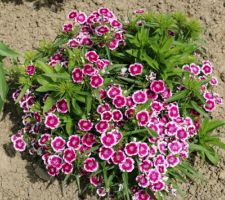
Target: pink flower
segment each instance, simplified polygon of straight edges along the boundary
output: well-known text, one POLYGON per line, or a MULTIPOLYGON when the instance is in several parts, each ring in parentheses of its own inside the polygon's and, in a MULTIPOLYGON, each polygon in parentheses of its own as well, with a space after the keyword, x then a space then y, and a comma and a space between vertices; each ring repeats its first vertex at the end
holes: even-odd
POLYGON ((106 111, 102 113, 101 116, 101 120, 110 121, 111 121, 112 117, 112 113, 110 111, 106 111))
POLYGON ((120 164, 119 165, 120 170, 123 172, 132 172, 134 169, 134 160, 131 158, 126 158, 124 162, 120 164))
POLYGON ((139 111, 136 115, 136 118, 138 122, 138 125, 141 126, 146 126, 149 121, 150 117, 149 119, 149 113, 145 110, 141 110, 143 111, 139 111))
POLYGON ((102 146, 104 147, 101 147, 99 151, 99 155, 100 159, 105 160, 109 160, 112 156, 114 152, 115 151, 111 148, 109 148, 102 146))
POLYGON ((35 74, 36 70, 34 65, 28 65, 26 68, 26 74, 30 76, 33 76, 35 74))
POLYGON ((150 169, 148 175, 148 177, 151 183, 156 183, 161 177, 159 172, 155 169, 150 169))
POLYGON ((158 148, 160 153, 163 154, 165 154, 167 149, 167 142, 163 141, 160 141, 158 144, 158 148))
POLYGON ((198 75, 200 74, 200 67, 193 63, 191 65, 190 63, 190 67, 191 73, 192 73, 197 76, 198 75))
POLYGON ((63 113, 67 113, 68 111, 68 107, 66 99, 62 99, 62 100, 57 101, 56 106, 58 112, 63 113))
POLYGON ((72 39, 68 41, 67 45, 71 48, 75 48, 79 46, 79 43, 77 39, 72 39))
POLYGON ((143 65, 139 63, 133 63, 135 64, 131 64, 129 67, 129 69, 128 69, 131 76, 136 76, 142 74, 143 69, 143 65))
POLYGON ((158 94, 157 94, 151 90, 149 89, 146 90, 147 98, 149 99, 153 99, 154 100, 158 99, 158 94))
POLYGON ((82 139, 82 143, 88 147, 92 147, 96 141, 95 135, 91 133, 87 133, 83 135, 82 139))
POLYGON ((142 104, 146 103, 147 99, 147 95, 145 91, 138 90, 134 92, 132 96, 132 98, 135 104, 142 104))
POLYGON ((97 26, 95 29, 95 33, 99 36, 102 36, 109 32, 110 30, 108 26, 104 25, 99 25, 101 26, 97 26))
POLYGON ((103 104, 102 104, 97 107, 97 111, 100 115, 101 114, 106 111, 110 111, 110 105, 107 103, 103 104))
POLYGON ((143 174, 139 175, 136 177, 136 180, 139 186, 143 188, 147 188, 148 187, 150 183, 148 178, 143 174))
POLYGON ((73 27, 72 23, 67 23, 69 24, 64 24, 63 27, 63 31, 67 33, 67 32, 71 32, 73 27))
POLYGON ((109 127, 109 123, 107 121, 103 120, 99 121, 95 126, 95 130, 96 128, 97 132, 101 133, 105 133, 109 127))
POLYGON ((62 167, 61 169, 64 174, 71 174, 73 171, 73 165, 70 163, 64 163, 63 162, 62 167))
POLYGON ((70 11, 67 17, 69 20, 75 20, 78 14, 78 12, 74 10, 70 11))
POLYGON ((102 183, 103 179, 103 177, 101 176, 98 177, 93 175, 94 176, 90 176, 90 183, 94 186, 96 187, 102 183))
POLYGON ((110 50, 115 50, 119 45, 119 43, 120 41, 116 39, 113 39, 109 44, 108 46, 110 50))
POLYGON ((47 166, 48 174, 51 176, 57 176, 59 172, 60 171, 56 168, 50 165, 47 166))
POLYGON ((26 147, 26 144, 22 137, 19 137, 21 138, 17 138, 14 142, 13 140, 13 146, 15 150, 21 152, 25 151, 26 147))
POLYGON ((120 164, 124 162, 126 158, 126 157, 123 151, 121 150, 116 151, 118 152, 114 152, 111 158, 113 163, 116 164, 120 164))
POLYGON ((149 152, 149 145, 148 147, 147 143, 141 142, 143 143, 139 143, 138 146, 138 156, 142 158, 147 156, 149 152))
POLYGON ((152 109, 157 112, 161 112, 163 109, 163 104, 158 101, 153 101, 151 104, 152 109))
POLYGON ((203 64, 202 69, 201 67, 202 72, 206 75, 210 75, 212 73, 213 69, 211 65, 212 64, 205 63, 207 64, 203 64))
POLYGON ((65 141, 62 137, 58 136, 54 138, 51 143, 51 146, 55 152, 60 152, 64 150, 66 142, 65 141))
POLYGON ((68 148, 64 150, 63 155, 64 153, 63 158, 66 162, 71 163, 75 160, 76 160, 76 155, 77 157, 76 153, 73 148, 68 148))
POLYGON ((123 115, 121 111, 116 109, 114 110, 113 110, 112 114, 112 118, 114 122, 118 122, 122 120, 123 119, 123 115))
POLYGON ((135 104, 131 96, 127 96, 129 97, 126 97, 126 106, 131 107, 135 105, 135 104))
POLYGON ((206 91, 205 91, 203 95, 204 98, 208 100, 210 99, 211 100, 215 99, 214 98, 214 97, 213 93, 206 91))
POLYGON ((126 98, 124 96, 118 95, 113 99, 113 105, 117 108, 121 108, 125 106, 126 104, 126 98))
POLYGON ((96 88, 98 88, 103 85, 104 81, 104 79, 100 76, 102 75, 97 74, 92 76, 91 75, 90 82, 91 87, 96 88))
POLYGON ((168 122, 165 126, 166 130, 165 128, 167 134, 170 136, 172 136, 176 135, 176 132, 178 128, 177 124, 174 122, 168 122))
POLYGON ((134 13, 138 14, 142 14, 146 11, 145 10, 141 8, 136 10, 135 9, 134 13))
POLYGON ((117 143, 121 140, 123 136, 122 133, 115 129, 110 132, 110 133, 114 134, 116 138, 116 143, 117 143))
POLYGON ((47 134, 42 134, 39 140, 38 139, 38 144, 41 146, 45 146, 47 141, 49 141, 51 137, 51 135, 46 133, 47 134))
POLYGON ((98 196, 103 197, 105 197, 107 193, 106 194, 106 189, 102 187, 98 188, 97 187, 96 194, 97 192, 98 196))
POLYGON ((169 155, 166 157, 167 163, 168 163, 170 167, 174 167, 178 165, 180 161, 179 162, 179 158, 174 155, 169 155))
POLYGON ((62 158, 60 156, 56 155, 52 155, 50 156, 49 156, 48 160, 48 164, 56 168, 57 169, 61 169, 62 163, 62 158))
POLYGON ((108 89, 107 94, 107 96, 112 99, 113 99, 117 96, 122 94, 122 90, 121 90, 120 86, 112 86, 108 89))
POLYGON ((87 158, 84 162, 84 170, 88 172, 94 172, 98 170, 99 165, 97 161, 96 162, 95 158, 87 158))
POLYGON ((114 146, 116 143, 117 142, 116 139, 115 135, 111 133, 106 133, 108 134, 102 134, 101 137, 101 142, 104 146, 109 148, 114 146))
POLYGON ((98 54, 94 51, 88 51, 85 55, 85 57, 89 62, 94 63, 99 59, 99 58, 98 54))
POLYGON ((133 108, 130 108, 125 111, 125 115, 128 119, 134 116, 135 115, 135 111, 137 111, 133 108))
POLYGON ((209 80, 210 85, 214 86, 218 85, 218 81, 216 77, 212 77, 210 81, 209 80))
POLYGON ((153 185, 152 189, 155 191, 160 191, 165 189, 165 183, 162 181, 160 180, 155 183, 153 185))
POLYGON ((177 154, 181 152, 182 148, 182 147, 181 143, 177 141, 174 141, 168 144, 168 148, 172 154, 177 154))
POLYGON ((76 135, 71 135, 69 138, 68 143, 67 141, 67 146, 76 149, 74 150, 78 150, 80 147, 80 136, 76 135))
POLYGON ((90 131, 92 129, 93 125, 93 124, 90 120, 82 119, 80 121, 79 119, 78 125, 80 130, 85 131, 90 131))
POLYGON ((55 129, 59 126, 60 122, 59 118, 54 114, 50 113, 45 117, 45 122, 44 122, 46 127, 51 129, 55 129))
POLYGON ((96 72, 96 71, 93 66, 92 64, 85 64, 83 70, 83 74, 89 76, 93 76, 96 72))
POLYGON ((168 110, 168 114, 171 119, 176 118, 180 116, 179 113, 179 109, 177 105, 173 105, 169 107, 168 110))
POLYGON ((163 80, 156 80, 152 81, 152 82, 150 86, 150 89, 157 94, 164 92, 165 88, 165 85, 163 80))
POLYGON ((186 140, 187 139, 189 135, 187 131, 183 128, 179 128, 177 131, 176 135, 178 139, 182 140, 186 140))
POLYGON ((216 105, 214 101, 212 100, 207 100, 203 107, 204 107, 204 109, 208 112, 212 112, 215 108, 216 105))
POLYGON ((79 12, 79 13, 76 18, 77 22, 80 24, 84 24, 87 20, 87 15, 83 12, 79 12))
POLYGON ((165 164, 165 157, 162 155, 161 154, 157 155, 154 159, 154 166, 162 165, 165 164))
POLYGON ((112 27, 117 28, 122 28, 122 24, 118 21, 119 20, 113 19, 110 23, 112 27))
POLYGON ((153 163, 149 160, 145 160, 143 161, 139 164, 139 168, 142 173, 148 174, 149 170, 153 167, 153 163))
POLYGON ((124 149, 125 153, 129 156, 133 156, 138 154, 138 143, 134 142, 129 142, 131 143, 126 144, 124 149))
POLYGON ((83 74, 82 69, 81 69, 77 67, 78 68, 74 68, 72 72, 72 76, 73 82, 78 83, 82 83, 83 79, 83 74))

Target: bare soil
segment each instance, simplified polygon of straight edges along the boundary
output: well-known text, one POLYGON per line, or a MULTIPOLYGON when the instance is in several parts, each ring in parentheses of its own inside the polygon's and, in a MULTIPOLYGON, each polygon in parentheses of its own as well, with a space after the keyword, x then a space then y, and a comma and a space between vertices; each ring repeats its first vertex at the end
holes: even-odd
MULTIPOLYGON (((216 70, 215 74, 219 79, 220 83, 216 90, 225 98, 225 19, 225 0, 144 0, 115 0, 111 1, 95 0, 85 0, 79 1, 65 0, 63 4, 56 3, 52 5, 48 5, 40 0, 33 2, 24 2, 21 0, 0 0, 0 39, 19 52, 22 52, 36 48, 41 40, 53 40, 61 28, 67 14, 69 10, 74 9, 82 10, 89 12, 102 6, 107 6, 122 18, 129 12, 139 8, 143 8, 159 12, 182 11, 193 17, 200 19, 205 29, 204 34, 204 38, 207 44, 204 44, 208 57, 214 64, 216 70)), ((0 200, 69 200, 80 199, 77 195, 76 185, 73 183, 64 188, 64 196, 58 181, 55 181, 51 184, 43 179, 49 180, 45 173, 27 158, 13 151, 9 143, 10 139, 9 136, 16 130, 19 120, 15 107, 10 102, 5 109, 4 116, 0 124, 0 200)), ((184 197, 179 196, 175 197, 168 197, 168 199, 180 200, 184 199, 189 200, 225 200, 225 151, 220 151, 221 161, 218 166, 213 166, 203 163, 197 158, 194 164, 199 170, 208 180, 199 184, 188 182, 182 186, 187 195, 184 197)), ((212 116, 215 118, 225 119, 225 103, 222 107, 218 107, 212 116)), ((218 131, 225 142, 225 127, 218 131)), ((95 199, 93 196, 88 199, 95 199)))

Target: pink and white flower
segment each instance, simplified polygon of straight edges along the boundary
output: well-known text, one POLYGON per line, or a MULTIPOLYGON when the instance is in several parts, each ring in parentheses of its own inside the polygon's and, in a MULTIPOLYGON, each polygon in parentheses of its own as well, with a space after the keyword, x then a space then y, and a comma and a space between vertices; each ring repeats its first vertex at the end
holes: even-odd
POLYGON ((95 29, 95 33, 99 36, 102 36, 109 32, 110 30, 108 26, 104 25, 99 25, 101 26, 97 26, 95 29))
POLYGON ((141 110, 143 111, 139 111, 136 115, 136 118, 138 122, 138 125, 141 126, 146 126, 149 121, 150 117, 149 118, 149 113, 145 110, 141 110))
POLYGON ((88 172, 94 172, 98 170, 99 165, 97 161, 96 162, 95 158, 87 158, 84 162, 84 170, 88 172))
POLYGON ((27 145, 26 144, 22 137, 17 138, 14 142, 13 140, 13 146, 15 150, 21 152, 25 151, 27 145))
POLYGON ((112 162, 115 164, 120 164, 124 162, 126 158, 126 157, 123 151, 121 150, 117 150, 119 151, 114 152, 111 158, 112 162))
POLYGON ((154 183, 152 187, 153 191, 160 191, 165 189, 165 183, 162 181, 161 180, 157 181, 156 183, 154 183))
POLYGON ((114 85, 110 87, 107 92, 107 96, 112 99, 113 99, 117 96, 122 94, 122 90, 121 90, 120 86, 114 86, 114 85))
POLYGON ((66 142, 65 141, 62 137, 58 136, 56 137, 51 141, 51 145, 52 149, 56 152, 60 152, 64 150, 66 142))
POLYGON ((142 142, 138 144, 138 156, 142 158, 147 156, 149 154, 149 150, 150 150, 148 145, 147 144, 147 143, 142 142))
POLYGON ((168 109, 168 114, 171 119, 172 119, 176 118, 180 116, 179 113, 179 109, 177 105, 171 105, 168 109))
POLYGON ((208 112, 212 112, 215 108, 216 106, 215 101, 211 100, 207 100, 203 107, 204 107, 204 109, 208 112))
POLYGON ((82 83, 83 79, 83 73, 81 68, 75 67, 77 68, 74 68, 72 72, 72 76, 73 82, 78 83, 82 83))
POLYGON ((80 140, 81 142, 80 136, 76 135, 71 135, 69 138, 68 143, 67 141, 67 146, 76 150, 78 150, 80 147, 80 140))
POLYGON ((158 101, 153 101, 151 104, 152 109, 157 112, 161 112, 163 109, 164 108, 162 103, 158 101))
POLYGON ((114 152, 115 151, 111 148, 108 148, 104 146, 102 147, 101 147, 99 151, 99 155, 100 159, 105 160, 107 160, 108 161, 112 156, 114 152))
POLYGON ((72 148, 68 148, 66 149, 65 149, 63 153, 63 157, 64 161, 68 162, 66 163, 71 163, 76 160, 77 155, 76 154, 75 150, 72 148))
POLYGON ((101 119, 107 121, 111 121, 112 117, 112 113, 110 111, 106 111, 101 114, 101 119))
POLYGON ((149 179, 143 174, 139 175, 136 177, 136 180, 139 186, 143 188, 147 188, 150 184, 149 179))
POLYGON ((91 133, 87 133, 83 135, 82 140, 82 144, 88 146, 86 147, 91 147, 95 144, 96 140, 95 135, 91 133))
POLYGON ((160 181, 161 176, 159 172, 155 169, 150 169, 148 175, 148 177, 151 183, 156 183, 159 179, 160 181))
POLYGON ((177 141, 174 141, 168 144, 168 148, 172 154, 177 154, 181 152, 182 148, 182 144, 181 143, 177 141))
POLYGON ((97 107, 97 112, 100 114, 104 113, 106 111, 110 111, 110 105, 107 103, 103 104, 102 104, 97 107))
POLYGON ((93 124, 90 120, 82 119, 80 121, 79 119, 78 125, 80 130, 85 131, 90 131, 92 129, 93 125, 93 124))
POLYGON ((35 66, 33 65, 29 65, 27 66, 26 67, 26 74, 30 76, 33 76, 35 74, 36 70, 35 66))
POLYGON ((218 84, 218 81, 216 77, 212 77, 210 81, 209 80, 210 85, 215 86, 219 85, 218 84))
POLYGON ((201 69, 202 71, 205 75, 209 75, 212 74, 213 69, 211 65, 212 64, 207 63, 205 65, 204 63, 201 69))
POLYGON ((98 54, 94 51, 88 51, 85 55, 85 57, 89 62, 94 63, 99 59, 99 58, 98 54))
POLYGON ((129 69, 128 69, 131 76, 136 76, 142 74, 143 69, 143 65, 139 63, 133 63, 135 64, 131 64, 129 67, 129 69))
POLYGON ((62 158, 60 156, 56 155, 50 155, 48 159, 48 164, 56 168, 57 169, 61 169, 62 163, 62 158))
POLYGON ((190 69, 191 73, 192 73, 197 76, 198 75, 200 74, 200 67, 197 65, 193 63, 191 64, 190 65, 190 69))
POLYGON ((171 154, 166 157, 167 163, 168 163, 170 167, 174 167, 178 165, 180 161, 179 158, 172 154, 171 154))
POLYGON ((58 128, 59 124, 60 124, 60 120, 55 114, 49 113, 45 118, 45 122, 44 122, 46 127, 51 129, 55 129, 58 128))
POLYGON ((68 111, 68 105, 66 99, 62 99, 62 100, 57 101, 56 106, 58 112, 63 113, 67 113, 68 111))
POLYGON ((70 163, 63 163, 61 169, 62 173, 67 174, 71 174, 73 171, 73 165, 70 163))
POLYGON ((104 81, 104 80, 100 74, 96 74, 92 76, 91 75, 90 82, 91 87, 96 88, 98 88, 103 85, 104 81))
POLYGON ((138 90, 134 92, 132 96, 132 98, 134 102, 134 103, 138 104, 142 104, 146 103, 147 99, 147 95, 145 91, 139 90, 138 90))
POLYGON ((131 158, 126 158, 124 162, 120 164, 119 165, 120 170, 123 172, 132 172, 134 169, 134 160, 131 158))
POLYGON ((139 164, 139 168, 142 173, 148 174, 149 170, 153 167, 153 162, 152 162, 149 160, 144 160, 139 164))
POLYGON ((51 176, 57 176, 59 174, 59 170, 56 168, 50 165, 48 165, 47 168, 48 174, 51 176))
POLYGON ((124 96, 118 95, 113 99, 113 105, 117 108, 121 108, 125 106, 126 104, 126 98, 124 96))
POLYGON ((73 27, 72 23, 67 23, 69 24, 64 24, 63 27, 63 31, 67 33, 67 32, 71 32, 73 27))
POLYGON ((50 140, 51 136, 50 134, 46 133, 44 135, 43 133, 38 141, 38 144, 41 146, 46 146, 46 143, 50 140))
POLYGON ((92 64, 85 64, 83 68, 83 74, 89 76, 93 76, 96 72, 96 71, 93 66, 92 64))
POLYGON ((107 147, 109 148, 113 147, 117 143, 115 135, 111 133, 106 133, 108 134, 102 134, 100 139, 102 144, 105 146, 103 147, 107 147))
POLYGON ((138 149, 139 151, 138 147, 138 143, 136 142, 131 142, 127 144, 126 144, 124 149, 125 153, 129 156, 133 156, 138 154, 138 149))
POLYGON ((69 20, 75 20, 78 14, 79 13, 75 10, 71 10, 73 11, 70 11, 67 17, 69 20))
POLYGON ((102 183, 103 179, 103 177, 101 176, 96 176, 92 175, 94 176, 90 176, 90 183, 94 186, 96 187, 102 183))
POLYGON ((164 92, 165 88, 165 85, 163 80, 156 80, 152 81, 152 82, 150 86, 150 89, 157 94, 164 92))
POLYGON ((87 15, 83 12, 79 12, 79 13, 76 18, 76 21, 80 24, 84 24, 87 20, 87 15))
POLYGON ((95 128, 97 131, 97 132, 101 133, 105 133, 109 127, 109 123, 108 122, 104 120, 100 120, 95 126, 95 128))
POLYGON ((183 128, 178 128, 177 132, 176 133, 176 137, 181 140, 185 140, 188 139, 189 135, 187 131, 183 128))

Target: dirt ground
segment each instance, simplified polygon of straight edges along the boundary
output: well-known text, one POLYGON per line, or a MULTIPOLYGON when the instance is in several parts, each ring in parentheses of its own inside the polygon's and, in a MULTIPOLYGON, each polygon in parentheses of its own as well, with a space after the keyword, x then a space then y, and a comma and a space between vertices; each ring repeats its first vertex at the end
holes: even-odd
MULTIPOLYGON (((50 6, 43 4, 36 4, 29 2, 20 3, 22 2, 17 0, 0 1, 0 39, 19 52, 23 52, 31 49, 37 47, 40 41, 44 39, 53 39, 61 28, 67 14, 69 10, 74 9, 82 10, 89 12, 101 6, 107 6, 120 16, 124 17, 127 13, 139 8, 151 9, 160 12, 176 11, 177 10, 186 12, 189 16, 199 18, 205 28, 204 37, 206 42, 205 47, 207 52, 208 58, 213 62, 216 69, 215 75, 219 78, 220 83, 217 90, 225 99, 225 63, 224 59, 225 55, 225 0, 144 0, 115 0, 111 1, 95 0, 84 0, 80 1, 70 0, 65 0, 63 5, 56 11, 58 7, 54 5, 50 6), (39 9, 34 9, 34 7, 39 7, 39 9)), ((73 200, 78 198, 75 184, 71 184, 64 189, 64 197, 61 192, 60 185, 56 180, 50 186, 48 181, 44 181, 38 177, 46 178, 44 172, 34 166, 34 164, 23 158, 20 154, 13 152, 9 144, 9 137, 15 129, 18 121, 14 106, 9 104, 6 109, 4 117, 0 124, 0 200, 73 200)), ((225 200, 225 152, 220 151, 221 159, 220 165, 216 167, 201 163, 198 159, 194 164, 199 170, 208 180, 199 184, 188 183, 183 185, 184 190, 188 195, 185 197, 168 197, 168 199, 181 200, 209 200, 213 199, 218 200, 225 200)), ((212 116, 215 118, 225 119, 225 103, 222 107, 218 107, 212 116)), ((225 142, 225 128, 218 131, 225 142)), ((93 196, 88 199, 95 199, 93 196)))

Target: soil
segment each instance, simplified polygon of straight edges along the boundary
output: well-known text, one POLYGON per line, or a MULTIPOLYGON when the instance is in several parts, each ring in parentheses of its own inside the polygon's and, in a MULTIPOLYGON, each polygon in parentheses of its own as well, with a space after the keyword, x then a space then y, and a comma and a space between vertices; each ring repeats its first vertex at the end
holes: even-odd
MULTIPOLYGON (((80 1, 66 0, 61 4, 57 2, 51 5, 51 1, 44 2, 44 0, 37 0, 34 2, 18 0, 9 0, 7 1, 0 1, 0 39, 19 52, 22 52, 36 48, 41 40, 52 40, 60 30, 67 14, 69 10, 74 9, 82 10, 89 12, 101 6, 107 6, 122 18, 129 12, 139 8, 143 8, 159 12, 182 11, 193 17, 200 19, 205 29, 204 34, 204 38, 206 42, 205 47, 208 59, 214 63, 215 69, 215 74, 219 79, 219 86, 216 91, 225 99, 225 64, 224 60, 225 52, 225 0, 128 0, 115 0, 111 1, 95 0, 84 0, 80 1)), ((66 186, 63 193, 59 182, 55 180, 51 181, 44 171, 22 155, 14 152, 9 142, 10 140, 9 136, 15 131, 19 123, 16 110, 11 102, 6 107, 3 118, 0 122, 0 200, 69 200, 80 199, 77 195, 76 185, 73 183, 66 186)), ((168 199, 180 200, 184 199, 191 200, 225 200, 225 151, 220 151, 221 161, 218 166, 212 166, 202 162, 197 158, 194 163, 197 168, 208 180, 199 184, 189 182, 181 186, 188 195, 182 197, 178 195, 175 197, 168 197, 168 199)), ((225 104, 214 111, 213 118, 225 119, 225 104)), ((225 142, 225 127, 217 131, 225 142)), ((93 196, 88 199, 95 199, 93 196)))

